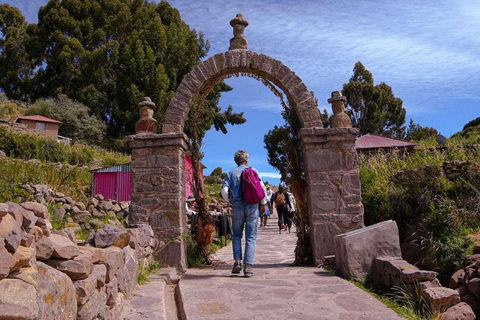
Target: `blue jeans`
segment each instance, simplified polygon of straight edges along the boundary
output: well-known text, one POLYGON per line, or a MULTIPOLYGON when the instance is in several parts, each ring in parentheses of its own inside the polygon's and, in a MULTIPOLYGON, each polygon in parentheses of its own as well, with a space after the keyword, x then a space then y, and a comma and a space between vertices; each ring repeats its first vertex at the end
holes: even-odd
POLYGON ((259 204, 249 204, 242 201, 234 201, 232 207, 232 218, 233 240, 232 244, 233 246, 233 255, 235 260, 242 260, 242 244, 243 230, 245 225, 245 245, 244 264, 248 264, 253 265, 256 247, 258 223, 259 211, 259 204))

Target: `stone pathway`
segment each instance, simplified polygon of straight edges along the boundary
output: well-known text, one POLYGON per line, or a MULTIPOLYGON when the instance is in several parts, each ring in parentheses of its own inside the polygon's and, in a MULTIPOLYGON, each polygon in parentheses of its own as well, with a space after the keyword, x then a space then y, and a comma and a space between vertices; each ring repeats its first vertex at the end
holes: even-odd
POLYGON ((259 232, 254 270, 254 276, 250 278, 230 274, 233 261, 231 245, 218 251, 216 257, 219 261, 219 266, 215 268, 189 269, 179 282, 179 290, 184 312, 183 318, 190 320, 203 319, 303 319, 329 319, 374 320, 403 319, 376 299, 352 284, 319 268, 309 267, 291 267, 290 265, 294 260, 294 252, 296 237, 295 232, 278 234, 277 219, 270 219, 267 228, 259 228, 259 232))

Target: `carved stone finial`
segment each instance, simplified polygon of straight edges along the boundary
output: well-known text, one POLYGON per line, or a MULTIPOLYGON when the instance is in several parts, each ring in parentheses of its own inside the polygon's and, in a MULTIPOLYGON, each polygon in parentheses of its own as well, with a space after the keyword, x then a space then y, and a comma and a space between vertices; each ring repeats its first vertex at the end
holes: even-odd
POLYGON ((328 99, 328 102, 332 104, 332 109, 333 113, 334 113, 330 119, 331 126, 334 128, 348 127, 352 127, 350 117, 344 112, 345 108, 346 97, 342 95, 342 91, 335 91, 331 93, 331 98, 328 99))
POLYGON ((233 32, 234 36, 230 41, 230 46, 229 50, 241 49, 246 50, 248 46, 248 42, 244 34, 245 27, 248 26, 248 22, 241 13, 238 13, 235 18, 233 18, 230 22, 230 24, 233 28, 233 32))
POLYGON ((142 102, 139 103, 139 109, 140 119, 136 122, 135 127, 135 133, 138 134, 157 133, 157 121, 153 117, 155 105, 149 97, 145 97, 142 102))

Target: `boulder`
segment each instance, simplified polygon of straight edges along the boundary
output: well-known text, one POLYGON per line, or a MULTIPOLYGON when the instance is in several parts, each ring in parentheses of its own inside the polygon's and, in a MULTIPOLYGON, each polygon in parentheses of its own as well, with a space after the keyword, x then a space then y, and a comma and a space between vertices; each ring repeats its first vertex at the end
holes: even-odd
POLYGON ((432 288, 441 287, 441 285, 438 279, 435 279, 430 281, 419 282, 418 286, 419 284, 420 291, 423 291, 428 288, 432 288))
POLYGON ((74 222, 81 223, 85 223, 91 216, 89 212, 85 210, 86 211, 81 211, 75 214, 74 214, 73 218, 74 222))
POLYGON ((39 260, 45 260, 49 259, 52 255, 54 251, 54 247, 52 242, 49 237, 42 237, 40 240, 35 243, 36 253, 36 259, 39 260))
POLYGON ((105 317, 106 320, 114 320, 121 319, 121 314, 123 309, 124 303, 124 296, 122 293, 118 293, 117 298, 113 307, 109 309, 106 310, 105 317))
POLYGON ((77 299, 77 303, 80 305, 84 305, 91 297, 96 289, 105 286, 106 267, 103 265, 95 265, 93 271, 86 279, 75 281, 74 284, 76 289, 77 299))
POLYGON ((115 277, 108 283, 107 283, 105 287, 107 296, 107 303, 106 303, 109 307, 113 307, 116 302, 117 297, 119 292, 118 283, 118 281, 116 277, 115 277))
POLYGON ((373 272, 372 267, 373 262, 376 257, 401 257, 398 228, 394 221, 390 220, 373 225, 338 235, 334 237, 336 267, 340 276, 349 279, 359 280, 365 278, 369 273, 373 272))
POLYGON ((87 252, 91 254, 91 258, 93 263, 95 264, 97 263, 101 263, 105 264, 107 261, 107 250, 99 248, 86 246, 80 246, 78 247, 81 253, 87 254, 87 252))
POLYGON ((105 200, 101 200, 99 204, 100 209, 103 211, 107 212, 112 210, 113 209, 113 205, 111 201, 105 200))
POLYGON ((77 280, 86 279, 91 273, 93 269, 93 264, 84 263, 84 261, 80 261, 60 259, 53 258, 46 261, 48 265, 64 273, 69 276, 73 280, 77 280))
POLYGON ((21 235, 16 233, 16 231, 15 230, 12 234, 4 238, 5 246, 6 249, 10 252, 15 252, 20 245, 21 239, 21 235))
POLYGON ((445 312, 440 315, 440 319, 443 320, 474 320, 476 319, 475 314, 472 309, 469 305, 463 302, 451 307, 445 312))
POLYGON ((130 236, 123 227, 110 225, 106 225, 105 227, 97 231, 95 235, 95 246, 101 248, 107 247, 112 245, 120 248, 124 248, 128 245, 130 240, 130 236))
POLYGON ((436 279, 437 273, 433 271, 421 270, 402 270, 401 275, 401 279, 406 283, 412 284, 415 283, 427 281, 432 281, 436 279))
POLYGON ((0 281, 0 319, 38 319, 37 316, 39 312, 39 308, 36 299, 36 292, 35 287, 21 280, 13 279, 4 279, 0 281))
POLYGON ((132 293, 135 288, 137 284, 139 271, 139 265, 137 255, 134 249, 128 246, 123 249, 124 253, 124 259, 123 272, 119 273, 118 281, 119 283, 119 290, 124 293, 126 298, 130 298, 132 293))
POLYGON ((51 219, 50 218, 47 207, 44 205, 39 203, 33 202, 26 202, 21 204, 21 206, 26 210, 31 211, 38 217, 47 220, 51 219))
POLYGON ((461 301, 467 303, 471 307, 474 312, 476 312, 480 311, 480 299, 475 296, 471 294, 466 294, 468 295, 461 296, 461 301))
POLYGON ((90 298, 84 305, 80 306, 77 315, 77 320, 90 320, 98 318, 103 319, 106 309, 106 297, 105 288, 99 289, 95 289, 92 294, 90 298))
POLYGON ((463 284, 464 284, 465 273, 464 269, 459 269, 454 273, 450 279, 449 284, 449 288, 453 289, 457 289, 459 287, 463 284))
POLYGON ((36 301, 39 310, 38 315, 35 319, 47 319, 66 320, 75 319, 77 311, 75 288, 70 278, 63 273, 56 270, 41 262, 37 262, 36 266, 29 268, 23 268, 9 275, 9 278, 18 279, 33 286, 32 292, 36 295, 36 301))
POLYGON ((80 252, 76 244, 67 238, 55 234, 51 234, 49 238, 53 242, 54 252, 52 256, 56 258, 69 259, 79 256, 80 252))
POLYGON ((76 202, 76 206, 82 211, 86 210, 86 207, 84 203, 82 202, 76 202))
POLYGON ((120 205, 119 203, 121 209, 127 212, 128 212, 129 206, 130 206, 130 202, 126 201, 122 201, 121 203, 120 201, 120 205))
POLYGON ((464 261, 464 265, 467 267, 471 265, 476 263, 476 262, 480 260, 480 254, 472 254, 474 255, 469 255, 465 257, 464 261))
POLYGON ((449 288, 440 287, 438 288, 429 288, 420 293, 424 299, 430 306, 431 310, 435 312, 435 311, 440 312, 449 308, 459 303, 460 301, 460 297, 457 291, 449 288))
POLYGON ((12 263, 10 267, 10 272, 12 272, 20 268, 26 267, 30 267, 34 266, 36 262, 35 259, 35 251, 33 248, 20 246, 18 248, 12 256, 12 263))
POLYGON ((117 247, 108 247, 110 248, 105 249, 107 257, 107 260, 105 264, 107 269, 106 280, 107 284, 109 282, 115 277, 119 274, 121 268, 123 272, 123 268, 120 267, 122 267, 124 263, 124 251, 121 249, 117 247))
POLYGON ((4 217, 0 218, 0 237, 4 238, 4 239, 8 237, 13 234, 17 234, 20 235, 22 230, 21 231, 21 226, 12 215, 5 215, 4 217))
POLYGON ((10 268, 13 263, 13 258, 12 254, 8 252, 4 245, 3 239, 1 237, 0 240, 0 280, 6 277, 7 277, 10 272, 10 268))
POLYGON ((8 214, 8 207, 7 203, 0 203, 0 218, 1 218, 6 215, 8 214))
POLYGON ((34 235, 25 233, 22 233, 21 238, 20 246, 21 245, 27 247, 31 247, 35 239, 34 235))
POLYGON ((62 230, 52 230, 52 234, 59 235, 68 239, 72 241, 72 242, 76 242, 76 239, 74 231, 72 228, 66 228, 62 230))
POLYGON ((51 234, 51 228, 52 230, 51 224, 49 224, 48 220, 42 219, 43 218, 38 218, 37 223, 36 221, 36 226, 41 228, 42 232, 43 235, 48 236, 51 234))
POLYGON ((15 203, 11 202, 7 202, 8 209, 8 213, 21 225, 23 225, 23 213, 24 209, 19 205, 15 203))
POLYGON ((32 211, 24 210, 22 210, 23 218, 23 227, 26 232, 30 232, 30 230, 34 228, 38 219, 32 211))
POLYGON ((58 221, 62 220, 66 213, 66 211, 65 209, 61 207, 62 208, 55 208, 54 211, 54 216, 57 221, 58 221))

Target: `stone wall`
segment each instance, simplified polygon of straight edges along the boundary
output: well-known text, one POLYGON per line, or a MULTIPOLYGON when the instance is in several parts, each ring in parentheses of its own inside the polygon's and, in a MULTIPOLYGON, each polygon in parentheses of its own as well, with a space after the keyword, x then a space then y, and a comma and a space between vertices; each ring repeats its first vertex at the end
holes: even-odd
POLYGON ((9 202, 0 204, 0 318, 33 319, 119 319, 123 307, 124 299, 129 297, 136 286, 140 265, 144 267, 152 261, 152 252, 158 245, 151 228, 146 225, 136 228, 126 229, 121 226, 108 224, 92 234, 84 245, 77 245, 75 236, 71 229, 57 231, 52 229, 49 213, 46 206, 35 202, 27 202, 20 205, 9 202))

